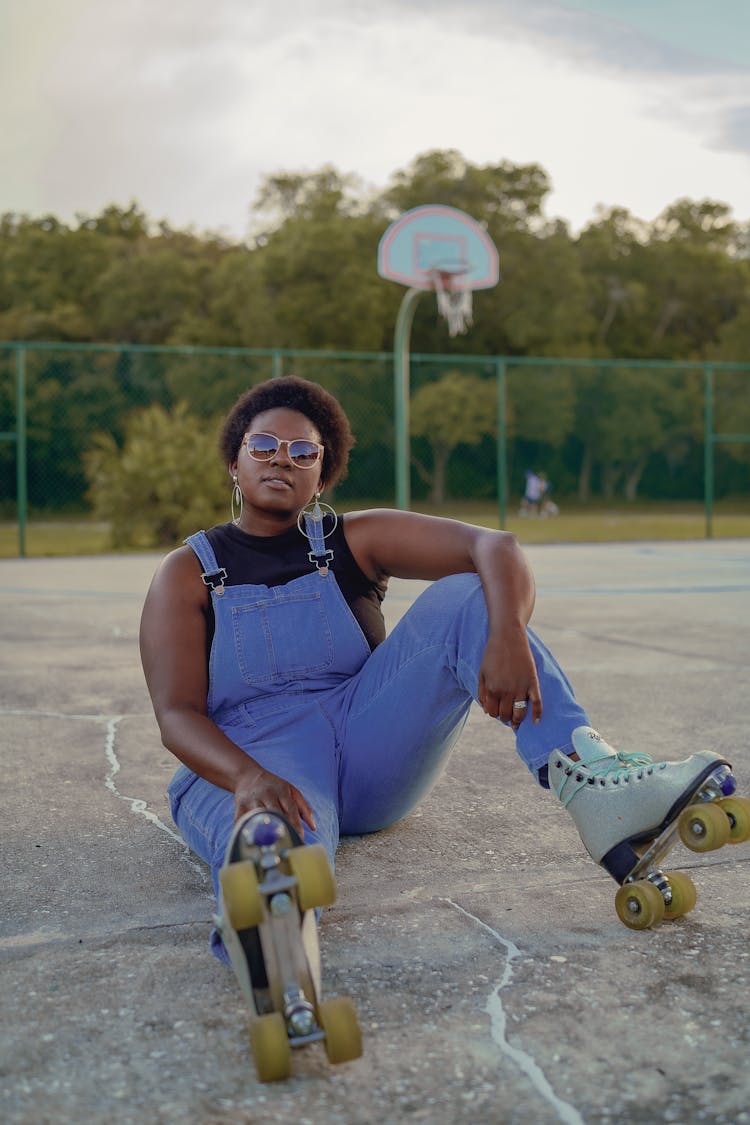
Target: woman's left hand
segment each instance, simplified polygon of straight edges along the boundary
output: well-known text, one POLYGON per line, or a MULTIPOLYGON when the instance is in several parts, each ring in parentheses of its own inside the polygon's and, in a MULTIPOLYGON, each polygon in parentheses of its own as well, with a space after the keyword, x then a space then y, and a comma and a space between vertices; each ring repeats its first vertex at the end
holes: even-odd
POLYGON ((485 713, 517 729, 530 713, 534 722, 538 722, 542 716, 542 701, 536 669, 525 629, 512 629, 497 637, 490 636, 484 652, 479 674, 478 699, 485 713), (514 703, 526 703, 525 707, 514 707, 514 703))

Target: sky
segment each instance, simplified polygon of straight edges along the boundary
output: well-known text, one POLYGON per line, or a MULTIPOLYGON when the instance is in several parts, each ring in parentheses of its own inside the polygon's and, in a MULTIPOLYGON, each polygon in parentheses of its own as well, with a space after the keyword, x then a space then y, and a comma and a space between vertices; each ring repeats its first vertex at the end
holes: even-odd
POLYGON ((358 179, 364 192, 381 190, 421 152, 455 148, 472 164, 539 163, 553 183, 544 213, 565 219, 576 232, 596 217, 598 207, 622 206, 647 222, 680 197, 722 200, 740 221, 750 221, 750 3, 746 0, 378 0, 165 0, 0 0, 0 213, 53 214, 66 222, 135 200, 152 219, 242 241, 251 231, 250 208, 265 177, 281 172, 313 172, 327 165, 358 179))

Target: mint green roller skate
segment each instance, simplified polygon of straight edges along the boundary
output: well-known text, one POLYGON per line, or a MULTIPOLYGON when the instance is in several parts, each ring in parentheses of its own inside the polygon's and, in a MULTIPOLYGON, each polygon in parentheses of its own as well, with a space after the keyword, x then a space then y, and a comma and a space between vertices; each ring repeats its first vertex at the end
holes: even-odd
POLYGON ((644 929, 689 913, 696 903, 697 894, 691 878, 682 872, 664 873, 659 864, 678 841, 694 852, 714 851, 728 843, 740 843, 750 839, 750 799, 734 796, 737 784, 728 761, 710 751, 701 751, 680 762, 655 762, 646 754, 618 753, 589 727, 578 727, 572 734, 573 753, 570 757, 556 749, 548 759, 549 783, 573 818, 587 852, 621 885, 614 902, 619 919, 631 929, 644 929))

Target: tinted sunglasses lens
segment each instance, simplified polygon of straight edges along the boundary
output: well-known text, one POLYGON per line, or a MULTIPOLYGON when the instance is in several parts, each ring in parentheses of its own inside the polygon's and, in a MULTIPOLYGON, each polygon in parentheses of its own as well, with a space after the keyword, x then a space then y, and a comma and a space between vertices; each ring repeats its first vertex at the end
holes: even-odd
POLYGON ((248 452, 251 456, 257 460, 270 460, 279 448, 279 440, 272 435, 262 434, 253 434, 248 437, 246 444, 248 452))
POLYGON ((290 458, 295 465, 299 467, 311 467, 318 461, 320 453, 319 447, 313 443, 306 440, 293 440, 289 446, 289 454, 290 458))

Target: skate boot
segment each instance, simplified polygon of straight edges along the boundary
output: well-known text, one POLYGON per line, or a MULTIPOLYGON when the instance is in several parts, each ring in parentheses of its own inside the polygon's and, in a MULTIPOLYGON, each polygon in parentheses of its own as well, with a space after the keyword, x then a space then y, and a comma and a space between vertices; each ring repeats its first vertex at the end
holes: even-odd
POLYGON ((696 903, 696 891, 691 879, 683 873, 664 873, 659 863, 679 840, 692 851, 701 852, 750 839, 750 800, 733 796, 737 785, 728 762, 711 751, 701 751, 680 762, 655 762, 647 755, 618 753, 589 727, 578 727, 571 736, 575 754, 568 756, 556 749, 548 759, 549 783, 573 818, 587 852, 621 885, 614 902, 619 917, 628 928, 641 929, 687 914, 696 903))
POLYGON ((285 1078, 291 1073, 291 1049, 323 1040, 330 1063, 347 1061, 361 1056, 361 1035, 354 1006, 348 998, 321 999, 320 962, 315 909, 332 904, 335 899, 335 880, 322 845, 305 846, 281 813, 263 811, 244 815, 234 827, 220 876, 219 917, 215 920, 242 991, 251 1009, 250 1044, 259 1080, 264 1082, 285 1078))

